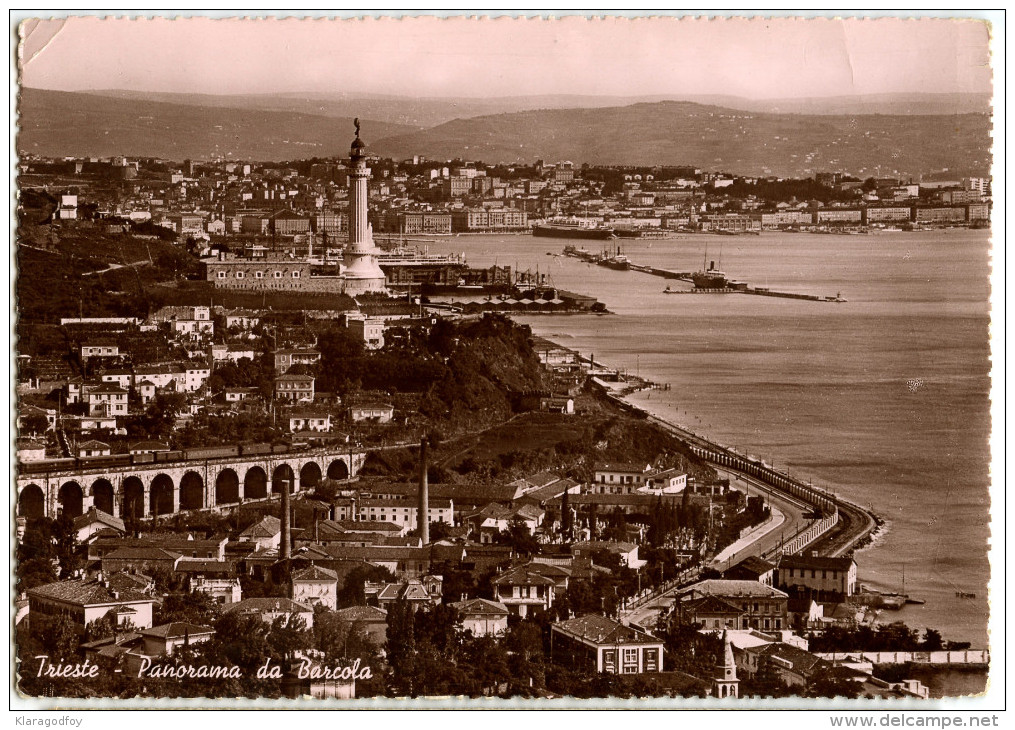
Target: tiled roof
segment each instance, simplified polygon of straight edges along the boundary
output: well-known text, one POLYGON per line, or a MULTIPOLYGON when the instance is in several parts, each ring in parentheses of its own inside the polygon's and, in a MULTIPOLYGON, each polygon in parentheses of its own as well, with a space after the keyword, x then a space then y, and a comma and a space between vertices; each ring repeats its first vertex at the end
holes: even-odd
POLYGON ((124 533, 125 527, 123 521, 96 508, 91 508, 88 512, 75 518, 73 522, 74 529, 79 530, 92 524, 99 523, 124 533))
POLYGON ((140 561, 165 560, 175 561, 182 556, 178 553, 169 551, 161 548, 151 547, 121 547, 103 556, 102 560, 117 560, 140 561))
POLYGON ((681 591, 680 596, 695 595, 714 595, 728 598, 745 597, 770 598, 787 598, 788 594, 756 581, 741 580, 708 579, 696 583, 681 591))
POLYGON ((750 556, 734 566, 733 569, 740 569, 751 572, 755 574, 760 575, 772 570, 777 566, 757 556, 750 556))
POLYGON ((739 614, 743 612, 736 607, 716 596, 709 595, 701 598, 685 601, 680 604, 680 610, 697 614, 711 614, 715 613, 730 614, 739 614))
POLYGON ((555 623, 553 629, 579 639, 583 639, 598 644, 660 644, 661 640, 655 638, 646 633, 633 629, 605 616, 592 614, 555 623))
POLYGON ((541 574, 529 565, 522 565, 504 572, 493 580, 494 585, 556 585, 553 579, 541 574))
POLYGON ((506 606, 502 603, 480 598, 476 598, 451 604, 457 611, 465 617, 470 616, 507 616, 509 612, 506 606))
POLYGON ((146 636, 168 640, 171 639, 208 635, 214 634, 215 630, 211 627, 198 625, 187 622, 171 622, 171 623, 160 625, 140 632, 142 636, 146 636))
POLYGON ((68 580, 42 585, 27 591, 28 595, 45 599, 56 600, 83 606, 124 603, 139 601, 151 601, 152 599, 138 591, 130 590, 118 592, 118 597, 102 584, 97 581, 68 580))
POLYGON ((223 573, 232 574, 236 572, 234 563, 230 561, 222 561, 216 560, 188 558, 184 557, 176 566, 176 571, 186 573, 223 573))
POLYGON ((152 584, 152 578, 144 574, 132 573, 117 571, 109 574, 106 578, 106 582, 110 589, 120 592, 121 594, 125 591, 129 590, 146 591, 152 584))
POLYGON ((796 555, 784 555, 781 559, 779 565, 780 569, 794 568, 848 571, 854 559, 850 557, 827 557, 796 555))
POLYGON ((339 610, 335 613, 343 620, 349 622, 359 621, 374 622, 386 622, 387 612, 381 608, 373 606, 354 606, 339 610))
POLYGON ((279 535, 281 531, 281 523, 280 519, 271 515, 265 515, 259 522, 252 525, 240 533, 240 537, 249 538, 271 538, 279 535))
POLYGON ((313 609, 308 605, 283 597, 264 597, 262 598, 249 598, 226 606, 224 610, 228 613, 239 612, 271 613, 275 612, 294 613, 313 613, 313 609))
POLYGON ((620 472, 636 474, 641 474, 646 472, 650 469, 647 464, 628 462, 622 462, 618 463, 606 463, 596 466, 596 471, 616 472, 620 472))
POLYGON ((318 581, 337 582, 338 578, 337 573, 328 569, 317 566, 312 566, 292 574, 292 581, 318 581))
POLYGON ((795 672, 806 673, 814 670, 823 665, 827 665, 827 662, 814 654, 789 644, 778 642, 762 646, 756 651, 763 656, 775 657, 789 664, 795 672))

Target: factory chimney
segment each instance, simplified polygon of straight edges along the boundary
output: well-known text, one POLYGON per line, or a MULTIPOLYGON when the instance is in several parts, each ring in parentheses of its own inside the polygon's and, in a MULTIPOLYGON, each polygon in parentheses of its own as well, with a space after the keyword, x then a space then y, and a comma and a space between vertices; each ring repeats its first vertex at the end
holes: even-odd
POLYGON ((290 490, 291 480, 284 477, 281 481, 282 492, 281 493, 281 529, 279 555, 279 560, 286 560, 290 558, 291 548, 291 525, 290 502, 290 490))
POLYGON ((428 477, 428 442, 425 436, 421 439, 420 448, 420 480, 419 485, 417 521, 420 531, 421 540, 424 546, 429 544, 428 477))

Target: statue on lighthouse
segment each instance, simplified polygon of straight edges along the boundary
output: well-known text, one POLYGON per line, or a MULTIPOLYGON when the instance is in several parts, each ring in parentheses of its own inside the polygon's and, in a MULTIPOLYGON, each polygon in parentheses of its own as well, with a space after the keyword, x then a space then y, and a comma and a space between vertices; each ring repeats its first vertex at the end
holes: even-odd
POLYGON ((368 182, 371 172, 366 166, 365 145, 360 138, 360 122, 357 117, 354 121, 356 135, 351 147, 350 155, 353 167, 350 173, 349 241, 344 254, 344 268, 342 272, 344 279, 343 291, 352 296, 367 293, 386 293, 385 276, 378 264, 376 256, 378 251, 373 242, 372 229, 368 221, 368 182))

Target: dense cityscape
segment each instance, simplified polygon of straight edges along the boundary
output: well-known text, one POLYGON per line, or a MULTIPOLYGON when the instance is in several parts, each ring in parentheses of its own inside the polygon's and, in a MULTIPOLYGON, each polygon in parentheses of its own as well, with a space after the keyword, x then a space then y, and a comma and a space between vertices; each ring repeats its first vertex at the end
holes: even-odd
MULTIPOLYGON (((604 314, 593 292, 566 292, 538 273, 504 264, 473 269, 465 256, 430 253, 437 238, 490 232, 589 242, 569 252, 626 271, 625 241, 696 235, 750 235, 773 229, 842 235, 988 225, 991 186, 985 178, 902 180, 820 173, 809 179, 746 178, 689 167, 597 167, 560 161, 527 167, 375 158, 360 138, 359 120, 349 157, 283 163, 139 159, 22 159, 19 169, 17 645, 21 691, 31 696, 367 697, 371 696, 678 697, 929 697, 927 674, 940 665, 985 669, 987 651, 887 619, 911 597, 863 588, 853 551, 872 538, 881 520, 874 512, 678 426, 655 422, 624 397, 660 386, 539 336, 505 315, 514 312, 604 314)), ((704 264, 700 272, 660 272, 690 293, 737 293, 738 285, 704 264)))

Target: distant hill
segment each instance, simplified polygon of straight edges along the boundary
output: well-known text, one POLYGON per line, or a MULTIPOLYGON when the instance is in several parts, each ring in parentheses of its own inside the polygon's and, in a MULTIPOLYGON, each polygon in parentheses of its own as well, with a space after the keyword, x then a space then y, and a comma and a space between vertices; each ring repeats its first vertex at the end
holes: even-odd
POLYGON ((663 165, 685 164, 751 175, 805 176, 824 170, 841 170, 861 175, 918 175, 946 169, 957 174, 985 174, 989 169, 991 118, 986 114, 938 115, 814 115, 754 113, 684 102, 658 102, 611 108, 540 110, 456 120, 435 127, 373 142, 374 152, 398 158, 418 153, 439 160, 461 157, 489 162, 530 163, 538 159, 600 164, 663 165))
MULTIPOLYGON (((279 111, 203 106, 106 97, 88 94, 28 89, 22 89, 19 107, 18 151, 46 156, 109 156, 118 155, 157 157, 175 160, 225 158, 276 161, 347 154, 354 134, 352 118, 279 111)), ((367 141, 411 131, 415 128, 363 118, 363 134, 367 141)))
POLYGON ((190 105, 283 111, 307 114, 343 117, 361 117, 417 127, 430 127, 456 119, 540 109, 604 108, 665 101, 684 101, 763 113, 828 114, 943 114, 990 113, 989 94, 924 93, 863 95, 794 99, 751 99, 727 95, 660 95, 638 96, 542 95, 484 98, 419 98, 358 93, 321 93, 305 92, 235 95, 214 95, 116 90, 100 90, 88 93, 116 98, 190 105))
MULTIPOLYGON (((948 170, 949 174, 984 174, 989 170, 990 118, 987 111, 945 115, 886 114, 846 115, 751 112, 726 107, 668 100, 601 107, 610 97, 540 96, 484 100, 442 100, 341 94, 213 96, 121 92, 77 93, 24 89, 20 98, 18 150, 46 156, 153 156, 179 160, 225 158, 276 161, 346 154, 352 135, 352 116, 363 118, 363 137, 374 152, 398 158, 421 154, 439 160, 462 157, 490 162, 530 162, 539 159, 610 164, 688 164, 746 174, 808 176, 820 170, 844 170, 855 174, 918 175, 948 170), (525 107, 529 110, 473 115, 477 110, 525 107), (596 108, 573 108, 567 105, 594 104, 596 108), (392 116, 413 124, 392 124, 392 116), (452 118, 430 127, 428 121, 452 118)), ((911 109, 943 106, 947 97, 957 109, 975 107, 973 95, 892 95, 868 98, 871 106, 908 105, 911 109)), ((826 109, 857 104, 866 96, 820 100, 789 100, 795 108, 812 103, 826 109)))

